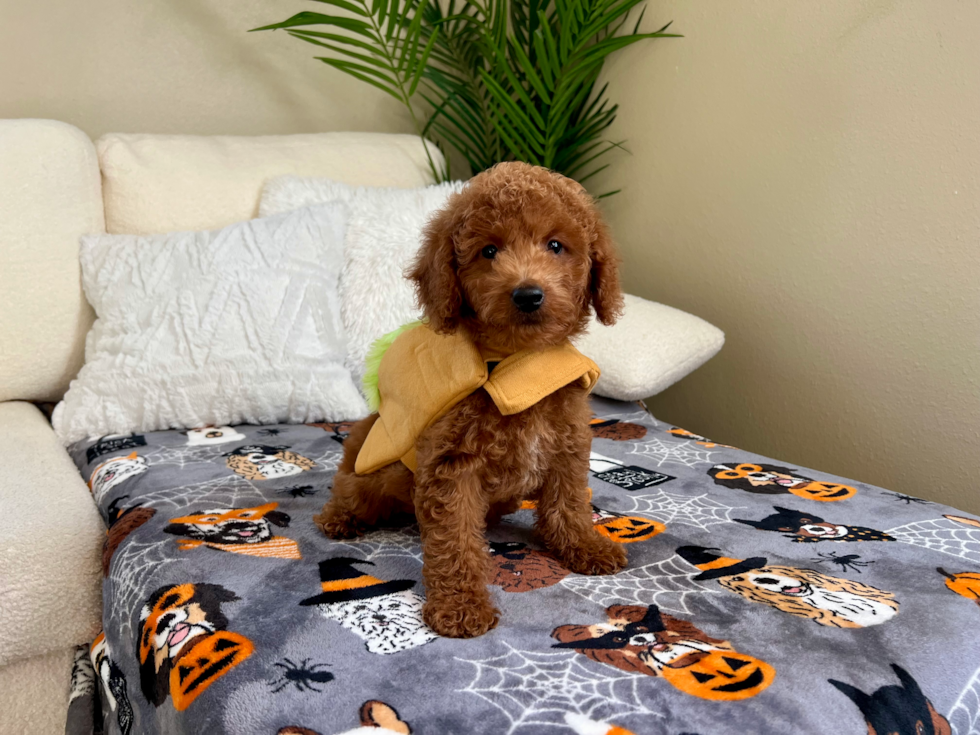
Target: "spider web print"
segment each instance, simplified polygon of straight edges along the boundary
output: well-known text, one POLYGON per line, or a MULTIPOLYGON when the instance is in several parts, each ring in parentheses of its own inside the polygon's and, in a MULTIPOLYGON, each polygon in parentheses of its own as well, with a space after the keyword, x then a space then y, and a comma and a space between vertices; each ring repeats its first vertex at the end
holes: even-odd
POLYGON ((706 531, 711 524, 731 523, 730 512, 739 508, 725 505, 710 499, 708 494, 691 497, 670 494, 660 489, 655 495, 645 496, 628 495, 617 499, 617 512, 634 513, 650 517, 668 525, 681 524, 694 526, 706 531), (629 501, 633 507, 620 507, 620 500, 624 506, 629 501))
POLYGON ((189 465, 211 463, 227 454, 234 447, 229 444, 167 447, 163 446, 157 446, 143 453, 151 465, 175 465, 182 469, 189 465))
POLYGON ((319 455, 309 454, 308 458, 314 461, 318 467, 313 468, 313 472, 320 471, 331 473, 336 471, 343 453, 342 445, 341 445, 329 438, 329 443, 319 455))
POLYGON ((927 520, 907 524, 885 531, 899 541, 969 560, 975 563, 980 563, 980 529, 971 529, 947 520, 927 520))
POLYGON ((103 591, 103 599, 111 602, 111 613, 117 624, 113 626, 106 625, 106 630, 116 629, 124 641, 132 640, 132 621, 137 611, 155 587, 151 581, 165 566, 175 562, 165 553, 171 539, 148 542, 140 542, 128 537, 113 555, 109 576, 105 580, 103 591))
POLYGON ((501 711, 511 723, 506 735, 521 731, 540 732, 542 727, 553 727, 568 731, 564 717, 566 713, 573 712, 598 720, 616 719, 631 715, 664 716, 645 705, 639 690, 640 684, 649 682, 650 678, 629 674, 609 674, 578 654, 567 652, 546 653, 522 651, 505 642, 508 653, 481 660, 455 659, 476 666, 474 681, 461 690, 479 697, 501 711))
POLYGON ((668 463, 676 463, 691 467, 705 463, 711 463, 712 452, 697 446, 692 440, 678 443, 673 441, 666 442, 656 437, 646 438, 643 442, 635 443, 630 453, 653 458, 658 466, 668 463))
POLYGON ((957 735, 980 735, 980 669, 978 669, 968 683, 951 709, 948 718, 953 732, 957 735))
POLYGON ((689 595, 720 594, 719 591, 703 586, 691 578, 701 571, 675 555, 666 560, 634 569, 629 569, 612 576, 597 577, 573 574, 565 578, 560 584, 579 595, 606 608, 613 603, 647 606, 656 603, 663 611, 688 614, 692 612, 685 602, 689 595))
POLYGON ((198 507, 202 510, 210 508, 226 508, 241 507, 265 502, 265 498, 252 484, 236 475, 223 477, 173 488, 167 488, 138 495, 133 498, 144 506, 167 511, 184 510, 192 506, 198 507))
POLYGON ((372 561, 378 558, 401 557, 414 559, 421 562, 422 558, 421 542, 418 527, 414 525, 403 529, 385 529, 372 532, 360 538, 333 544, 335 548, 341 546, 345 546, 362 554, 365 560, 372 561))

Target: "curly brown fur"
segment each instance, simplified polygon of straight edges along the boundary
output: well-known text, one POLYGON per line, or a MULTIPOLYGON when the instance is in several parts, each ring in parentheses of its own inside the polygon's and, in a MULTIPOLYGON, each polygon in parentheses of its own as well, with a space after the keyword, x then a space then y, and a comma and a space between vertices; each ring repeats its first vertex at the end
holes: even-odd
MULTIPOLYGON (((569 384, 521 413, 503 417, 483 389, 469 395, 425 430, 415 445, 419 471, 414 475, 400 462, 365 476, 354 475, 355 459, 377 415, 355 424, 344 443, 345 455, 335 480, 332 499, 315 519, 326 534, 337 539, 354 536, 401 510, 415 510, 423 543, 423 577, 428 590, 423 619, 439 634, 452 637, 476 637, 495 627, 499 616, 486 589, 491 573, 485 534, 488 516, 494 520, 526 499, 537 501, 537 529, 549 551, 570 571, 585 574, 613 574, 626 565, 623 549, 594 531, 586 482, 591 438, 588 395, 580 384, 569 384)), ((419 303, 432 328, 442 333, 465 329, 479 346, 504 353, 553 346, 583 331, 592 309, 602 323, 613 324, 622 308, 617 259, 609 234, 593 200, 578 183, 547 170, 521 163, 503 163, 474 177, 429 223, 418 258, 408 274, 415 281, 419 303), (511 300, 515 288, 539 287, 545 296, 539 309, 526 314, 511 300), (484 256, 486 246, 496 247, 494 258, 484 256), (562 244, 559 253, 548 244, 553 240, 562 244)))

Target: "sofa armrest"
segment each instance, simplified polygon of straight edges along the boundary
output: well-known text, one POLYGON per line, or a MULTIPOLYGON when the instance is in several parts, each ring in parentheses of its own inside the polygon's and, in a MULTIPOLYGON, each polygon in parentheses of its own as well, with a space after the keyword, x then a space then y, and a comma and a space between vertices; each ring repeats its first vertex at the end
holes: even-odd
POLYGON ((702 319, 684 311, 625 293, 625 308, 622 316, 613 326, 603 326, 593 318, 586 333, 575 340, 576 347, 598 364, 601 374, 595 390, 598 395, 625 401, 641 400, 657 394, 695 370, 714 356, 724 344, 724 332, 702 319))
POLYGON ((105 530, 89 491, 74 465, 41 412, 31 404, 20 402, 0 403, 0 446, 4 446, 6 461, 0 464, 0 505, 3 521, 0 525, 0 665, 91 641, 101 627, 101 548, 105 530))

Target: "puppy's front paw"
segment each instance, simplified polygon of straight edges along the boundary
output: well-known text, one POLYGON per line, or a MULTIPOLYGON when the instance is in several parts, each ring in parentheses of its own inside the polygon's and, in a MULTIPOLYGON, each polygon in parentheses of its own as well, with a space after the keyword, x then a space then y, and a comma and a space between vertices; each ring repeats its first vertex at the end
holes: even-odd
POLYGON ((481 636, 496 626, 499 620, 500 612, 493 606, 488 593, 484 590, 482 595, 469 592, 441 593, 430 593, 423 607, 423 619, 432 630, 441 636, 453 638, 471 638, 481 636))
POLYGON ((572 547, 564 549, 560 555, 560 560, 563 566, 575 573, 586 575, 608 575, 617 573, 627 566, 627 555, 625 550, 619 545, 603 537, 597 535, 595 540, 585 546, 572 547))
POLYGON ((323 532, 328 537, 334 539, 349 539, 362 535, 364 530, 354 515, 335 507, 332 503, 328 502, 323 508, 321 512, 313 517, 314 522, 323 532))

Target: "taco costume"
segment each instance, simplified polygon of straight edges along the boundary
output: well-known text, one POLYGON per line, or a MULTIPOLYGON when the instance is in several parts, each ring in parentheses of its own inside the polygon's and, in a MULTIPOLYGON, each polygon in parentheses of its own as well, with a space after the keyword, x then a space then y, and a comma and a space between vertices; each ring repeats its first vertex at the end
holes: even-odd
MULTIPOLYGON (((376 373, 379 415, 358 455, 355 464, 355 474, 366 475, 399 460, 416 472, 415 443, 422 432, 459 402, 480 388, 487 392, 502 415, 518 414, 559 389, 576 381, 591 392, 599 376, 598 366, 568 342, 541 350, 526 350, 507 355, 480 350, 461 329, 450 335, 436 334, 424 323, 397 330, 389 346, 383 337, 374 358, 382 351, 376 373)), ((370 393, 374 377, 370 368, 364 384, 370 393)))

